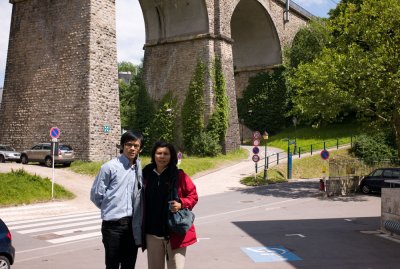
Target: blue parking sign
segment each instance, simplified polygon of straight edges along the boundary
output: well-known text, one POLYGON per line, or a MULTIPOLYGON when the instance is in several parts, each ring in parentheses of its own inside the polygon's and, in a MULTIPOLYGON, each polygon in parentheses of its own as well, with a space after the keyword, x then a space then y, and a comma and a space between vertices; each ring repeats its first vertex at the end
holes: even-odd
POLYGON ((253 261, 257 263, 263 262, 267 262, 290 261, 295 261, 302 260, 302 259, 282 246, 280 245, 275 245, 277 246, 259 247, 243 247, 241 248, 243 252, 247 254, 253 261))

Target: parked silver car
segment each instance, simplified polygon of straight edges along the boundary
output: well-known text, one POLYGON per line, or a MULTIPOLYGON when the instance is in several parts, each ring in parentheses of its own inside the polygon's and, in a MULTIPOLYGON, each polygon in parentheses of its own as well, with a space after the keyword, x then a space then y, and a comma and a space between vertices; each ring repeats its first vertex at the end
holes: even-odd
MULTIPOLYGON (((21 154, 21 163, 26 164, 29 162, 38 162, 44 164, 48 167, 52 167, 53 156, 52 155, 52 147, 51 143, 41 143, 32 147, 31 149, 23 151, 21 154)), ((70 146, 62 144, 58 144, 58 150, 54 157, 54 164, 62 164, 65 166, 69 166, 74 160, 74 151, 70 146)))
POLYGON ((21 154, 11 147, 6 145, 0 145, 0 163, 3 163, 7 161, 15 161, 20 162, 20 158, 21 154))

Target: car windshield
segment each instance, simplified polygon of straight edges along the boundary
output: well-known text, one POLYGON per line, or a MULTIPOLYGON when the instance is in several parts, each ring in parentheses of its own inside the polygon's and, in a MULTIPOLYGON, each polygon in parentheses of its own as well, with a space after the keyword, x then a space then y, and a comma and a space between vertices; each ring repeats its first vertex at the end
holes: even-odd
POLYGON ((59 148, 60 150, 71 151, 72 149, 70 146, 66 145, 59 145, 59 148))
POLYGON ((383 172, 383 170, 379 169, 375 171, 370 174, 370 176, 381 176, 383 172))
POLYGON ((0 150, 9 151, 14 151, 16 150, 9 146, 2 146, 1 145, 0 150))

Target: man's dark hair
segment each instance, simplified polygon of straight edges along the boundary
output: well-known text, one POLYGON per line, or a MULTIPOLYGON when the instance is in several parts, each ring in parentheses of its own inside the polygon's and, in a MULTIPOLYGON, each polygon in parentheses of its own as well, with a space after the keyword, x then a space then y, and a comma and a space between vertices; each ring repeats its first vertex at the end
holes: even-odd
POLYGON ((121 136, 120 143, 120 153, 123 153, 123 148, 126 143, 130 141, 138 141, 140 142, 140 146, 142 149, 143 143, 143 136, 140 132, 136 131, 127 131, 121 136))
POLYGON ((177 153, 174 146, 171 144, 167 142, 163 141, 157 141, 154 145, 151 152, 151 161, 154 165, 155 163, 155 153, 158 148, 168 148, 170 152, 171 157, 169 165, 170 164, 172 164, 174 166, 176 166, 178 162, 177 155, 177 153))

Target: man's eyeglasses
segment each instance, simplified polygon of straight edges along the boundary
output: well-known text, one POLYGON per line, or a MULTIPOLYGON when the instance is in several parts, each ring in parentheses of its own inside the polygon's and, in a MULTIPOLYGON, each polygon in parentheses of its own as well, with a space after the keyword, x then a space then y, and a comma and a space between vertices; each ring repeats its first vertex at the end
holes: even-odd
POLYGON ((130 143, 125 143, 124 145, 129 148, 135 147, 133 148, 137 149, 140 149, 140 144, 130 143))

